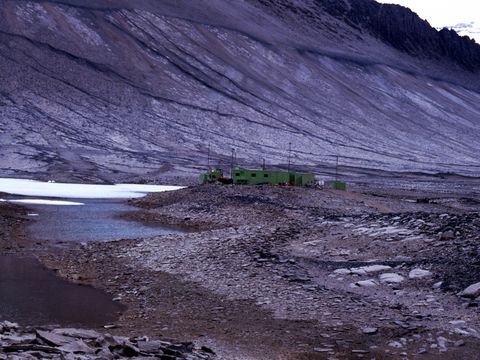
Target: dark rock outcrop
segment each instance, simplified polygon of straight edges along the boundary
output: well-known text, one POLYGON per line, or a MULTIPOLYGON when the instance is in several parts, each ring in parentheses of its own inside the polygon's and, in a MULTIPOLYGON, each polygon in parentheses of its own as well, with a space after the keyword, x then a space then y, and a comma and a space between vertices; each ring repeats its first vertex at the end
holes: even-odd
POLYGON ((455 31, 446 29, 438 31, 408 8, 399 5, 378 3, 372 0, 314 0, 309 6, 305 6, 306 2, 295 0, 258 0, 263 6, 284 9, 306 19, 316 19, 320 24, 322 20, 321 15, 324 11, 361 32, 367 32, 397 49, 417 57, 436 59, 444 59, 455 63, 471 71, 478 71, 480 67, 480 45, 471 39, 459 36, 455 31))

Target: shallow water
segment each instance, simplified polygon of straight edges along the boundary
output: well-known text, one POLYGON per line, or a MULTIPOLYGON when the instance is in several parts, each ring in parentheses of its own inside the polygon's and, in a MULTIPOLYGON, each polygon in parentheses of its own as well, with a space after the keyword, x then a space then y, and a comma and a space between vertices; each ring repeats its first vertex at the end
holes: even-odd
POLYGON ((120 219, 119 215, 129 212, 138 210, 119 201, 109 200, 94 200, 89 199, 81 201, 86 205, 75 206, 27 205, 34 213, 38 214, 27 228, 30 236, 35 240, 66 241, 104 241, 163 235, 184 232, 177 228, 162 226, 150 226, 137 222, 120 219))
MULTIPOLYGON (((144 196, 149 191, 163 191, 167 189, 151 189, 141 185, 115 186, 108 188, 104 186, 76 185, 57 184, 53 185, 45 183, 14 181, 13 184, 19 189, 11 188, 12 181, 3 181, 9 188, 3 190, 12 194, 37 196, 46 195, 56 197, 60 200, 42 199, 19 199, 29 210, 29 215, 34 220, 27 227, 27 233, 32 240, 45 240, 55 242, 105 241, 162 235, 184 232, 182 230, 163 226, 150 226, 137 222, 120 219, 121 214, 139 210, 115 199, 144 196), (72 197, 79 198, 79 194, 88 195, 86 199, 82 199, 77 202, 65 201, 72 197), (60 190, 66 194, 68 199, 62 199, 60 190), (105 189, 110 190, 108 195, 105 189), (104 199, 93 199, 99 197, 104 199)), ((35 259, 31 257, 0 256, 0 319, 18 322, 23 325, 55 325, 81 327, 97 327, 116 321, 123 306, 111 300, 106 293, 89 287, 77 285, 61 279, 52 271, 45 268, 35 259)))
POLYGON ((17 322, 23 325, 39 325, 54 324, 64 326, 87 327, 98 327, 115 321, 124 307, 114 301, 104 292, 85 286, 70 283, 60 278, 52 271, 45 269, 36 259, 29 257, 0 256, 0 320, 7 320, 17 322))

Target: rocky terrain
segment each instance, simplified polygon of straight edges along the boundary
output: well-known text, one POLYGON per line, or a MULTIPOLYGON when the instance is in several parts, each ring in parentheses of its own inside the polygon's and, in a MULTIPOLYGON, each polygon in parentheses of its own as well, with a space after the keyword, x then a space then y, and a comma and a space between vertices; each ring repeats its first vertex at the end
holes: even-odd
POLYGON ((236 148, 238 164, 257 167, 265 157, 267 163, 285 167, 289 142, 294 150, 293 163, 305 169, 330 169, 337 154, 343 165, 393 171, 453 172, 478 175, 480 99, 480 46, 448 29, 438 32, 407 9, 392 5, 382 5, 370 0, 331 1, 327 0, 162 0, 120 1, 92 0, 2 0, 0 6, 0 70, 2 78, 0 85, 0 170, 4 175, 58 180, 119 181, 157 180, 172 181, 194 176, 206 166, 209 144, 213 164, 229 168, 231 147, 236 148))
POLYGON ((24 208, 10 203, 0 202, 0 226, 2 233, 1 232, 0 250, 2 254, 20 251, 26 247, 32 246, 32 244, 25 233, 24 226, 28 221, 25 215, 27 212, 24 208))
POLYGON ((432 187, 427 191, 384 188, 376 189, 359 186, 352 192, 340 192, 329 190, 273 187, 202 186, 150 196, 131 202, 143 208, 143 212, 131 216, 140 221, 173 224, 183 223, 189 231, 183 234, 105 243, 88 243, 53 256, 43 256, 41 260, 67 278, 104 289, 128 307, 114 331, 128 333, 133 331, 176 338, 186 338, 212 348, 220 359, 349 359, 366 358, 473 359, 480 350, 479 333, 480 278, 478 197, 460 190, 445 193, 432 187))
POLYGON ((129 338, 104 334, 91 330, 69 328, 41 329, 23 329, 14 323, 6 321, 0 323, 0 360, 21 360, 47 359, 70 360, 95 359, 102 360, 131 358, 140 359, 154 358, 165 360, 207 360, 212 358, 213 353, 208 349, 197 351, 191 343, 174 344, 166 341, 154 340, 144 337, 129 338))

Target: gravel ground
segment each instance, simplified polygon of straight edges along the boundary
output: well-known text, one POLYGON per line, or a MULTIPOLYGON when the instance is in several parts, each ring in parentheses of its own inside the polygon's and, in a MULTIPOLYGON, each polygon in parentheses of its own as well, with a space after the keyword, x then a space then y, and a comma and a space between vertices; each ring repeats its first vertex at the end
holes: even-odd
POLYGON ((131 203, 144 209, 130 216, 137 220, 185 226, 189 231, 179 235, 101 243, 88 243, 55 256, 44 256, 43 261, 67 278, 105 289, 117 300, 128 305, 115 330, 118 334, 134 331, 157 336, 189 340, 213 348, 220 359, 331 359, 368 358, 475 359, 480 350, 479 332, 478 293, 458 295, 465 288, 480 281, 478 199, 464 193, 447 196, 432 189, 428 193, 387 190, 380 191, 344 192, 316 189, 265 187, 201 186, 168 193, 153 194, 131 203))

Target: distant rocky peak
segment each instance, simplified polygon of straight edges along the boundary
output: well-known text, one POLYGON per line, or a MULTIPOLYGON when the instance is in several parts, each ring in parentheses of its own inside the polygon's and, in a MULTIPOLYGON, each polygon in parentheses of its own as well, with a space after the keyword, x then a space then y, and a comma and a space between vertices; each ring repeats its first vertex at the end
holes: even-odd
POLYGON ((466 37, 460 36, 455 32, 437 30, 411 10, 400 5, 390 4, 381 4, 373 0, 254 0, 260 4, 270 8, 278 14, 281 10, 283 18, 288 18, 287 12, 296 15, 297 19, 303 16, 306 20, 318 17, 321 13, 325 13, 345 23, 360 33, 366 33, 399 50, 417 58, 435 59, 441 61, 449 61, 467 70, 476 72, 480 70, 480 46, 466 37))
POLYGON ((451 30, 454 30, 458 35, 462 36, 466 36, 474 40, 479 44, 480 44, 480 23, 475 22, 471 21, 473 22, 465 23, 459 23, 454 25, 450 25, 438 28, 436 29, 440 31, 444 28, 451 30))

